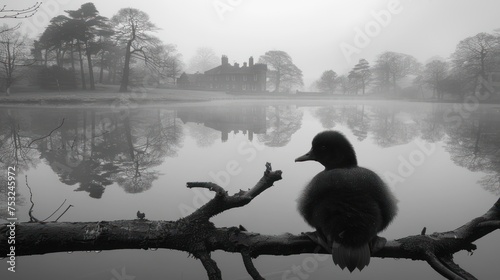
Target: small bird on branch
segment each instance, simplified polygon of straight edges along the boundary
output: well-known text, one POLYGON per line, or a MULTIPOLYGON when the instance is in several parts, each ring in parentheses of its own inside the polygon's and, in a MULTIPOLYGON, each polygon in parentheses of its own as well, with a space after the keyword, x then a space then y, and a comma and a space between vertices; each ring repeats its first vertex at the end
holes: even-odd
POLYGON ((142 221, 145 217, 145 213, 141 213, 138 209, 137 214, 137 218, 141 219, 142 221))

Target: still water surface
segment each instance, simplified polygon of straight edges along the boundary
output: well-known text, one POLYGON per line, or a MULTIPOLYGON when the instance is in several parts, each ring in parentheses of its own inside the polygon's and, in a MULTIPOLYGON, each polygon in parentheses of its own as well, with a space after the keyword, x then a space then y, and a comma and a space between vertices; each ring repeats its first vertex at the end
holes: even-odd
MULTIPOLYGON (((296 200, 305 183, 323 168, 316 162, 295 163, 293 159, 309 150, 312 136, 325 129, 339 130, 350 139, 356 151, 360 165, 374 170, 384 178, 399 200, 399 214, 391 226, 381 235, 391 239, 417 234, 426 226, 429 233, 454 229, 487 211, 500 196, 500 106, 486 105, 467 111, 459 104, 438 104, 391 102, 310 102, 297 103, 231 102, 197 105, 127 108, 0 108, 0 162, 3 170, 18 158, 22 172, 18 175, 18 219, 28 222, 29 194, 25 184, 25 175, 33 191, 34 215, 40 219, 46 218, 66 199, 66 205, 75 205, 58 221, 90 221, 134 219, 138 209, 150 220, 175 220, 190 213, 214 195, 208 192, 185 188, 188 181, 213 181, 226 188, 230 194, 253 186, 261 176, 266 162, 283 171, 284 178, 245 207, 228 211, 214 218, 213 222, 219 227, 244 225, 248 230, 266 234, 297 233, 311 230, 296 212, 296 200)), ((137 279, 207 279, 202 264, 181 252, 166 250, 149 251, 118 250, 98 253, 75 252, 18 258, 16 274, 7 273, 5 263, 0 272, 1 279, 120 279, 120 275, 133 276, 137 279)), ((338 269, 331 261, 314 261, 307 255, 285 257, 259 257, 254 264, 267 279, 441 279, 426 263, 406 260, 376 259, 362 272, 349 273, 338 269), (302 267, 302 274, 286 273, 295 266, 302 267)), ((496 231, 477 242, 478 250, 470 257, 465 251, 455 255, 457 263, 480 279, 498 279, 499 271, 500 233, 496 231)), ((226 279, 249 279, 239 255, 216 251, 214 256, 226 279)), ((2 219, 6 215, 2 204, 2 219)))

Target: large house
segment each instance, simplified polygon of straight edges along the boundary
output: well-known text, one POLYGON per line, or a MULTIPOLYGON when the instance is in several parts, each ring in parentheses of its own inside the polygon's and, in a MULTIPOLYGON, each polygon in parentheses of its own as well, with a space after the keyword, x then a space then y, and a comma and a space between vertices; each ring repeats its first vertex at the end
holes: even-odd
POLYGON ((266 91, 266 83, 267 65, 259 63, 254 64, 253 57, 249 57, 248 65, 245 61, 241 67, 237 62, 233 65, 229 64, 227 56, 223 55, 221 59, 221 65, 220 65, 203 73, 189 74, 183 73, 179 78, 178 83, 179 87, 189 89, 217 90, 221 91, 244 92, 262 92, 266 91))

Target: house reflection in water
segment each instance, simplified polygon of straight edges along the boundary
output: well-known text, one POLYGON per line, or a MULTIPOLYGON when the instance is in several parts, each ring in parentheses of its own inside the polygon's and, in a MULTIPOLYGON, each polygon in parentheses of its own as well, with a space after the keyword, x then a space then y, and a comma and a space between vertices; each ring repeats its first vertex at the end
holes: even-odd
POLYGON ((214 107, 200 108, 185 110, 179 110, 177 115, 184 123, 191 122, 203 125, 210 128, 221 132, 221 141, 225 143, 228 139, 229 133, 233 132, 235 135, 241 131, 244 135, 248 135, 248 139, 252 141, 255 134, 266 134, 266 107, 261 106, 237 107, 214 107))

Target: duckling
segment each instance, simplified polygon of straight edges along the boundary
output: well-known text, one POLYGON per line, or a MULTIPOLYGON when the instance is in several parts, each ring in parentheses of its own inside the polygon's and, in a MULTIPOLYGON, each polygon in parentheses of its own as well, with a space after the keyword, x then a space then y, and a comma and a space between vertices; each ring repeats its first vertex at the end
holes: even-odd
POLYGON ((347 267, 351 273, 356 268, 361 270, 370 263, 371 251, 378 249, 385 244, 385 239, 379 238, 377 234, 388 226, 397 213, 397 201, 386 185, 378 175, 371 170, 358 166, 356 155, 353 147, 342 133, 335 131, 323 131, 314 137, 311 150, 304 155, 297 158, 295 162, 310 161, 317 161, 324 166, 325 170, 317 174, 307 185, 298 201, 298 210, 308 224, 317 230, 318 243, 331 253, 333 261, 343 269, 347 267))

